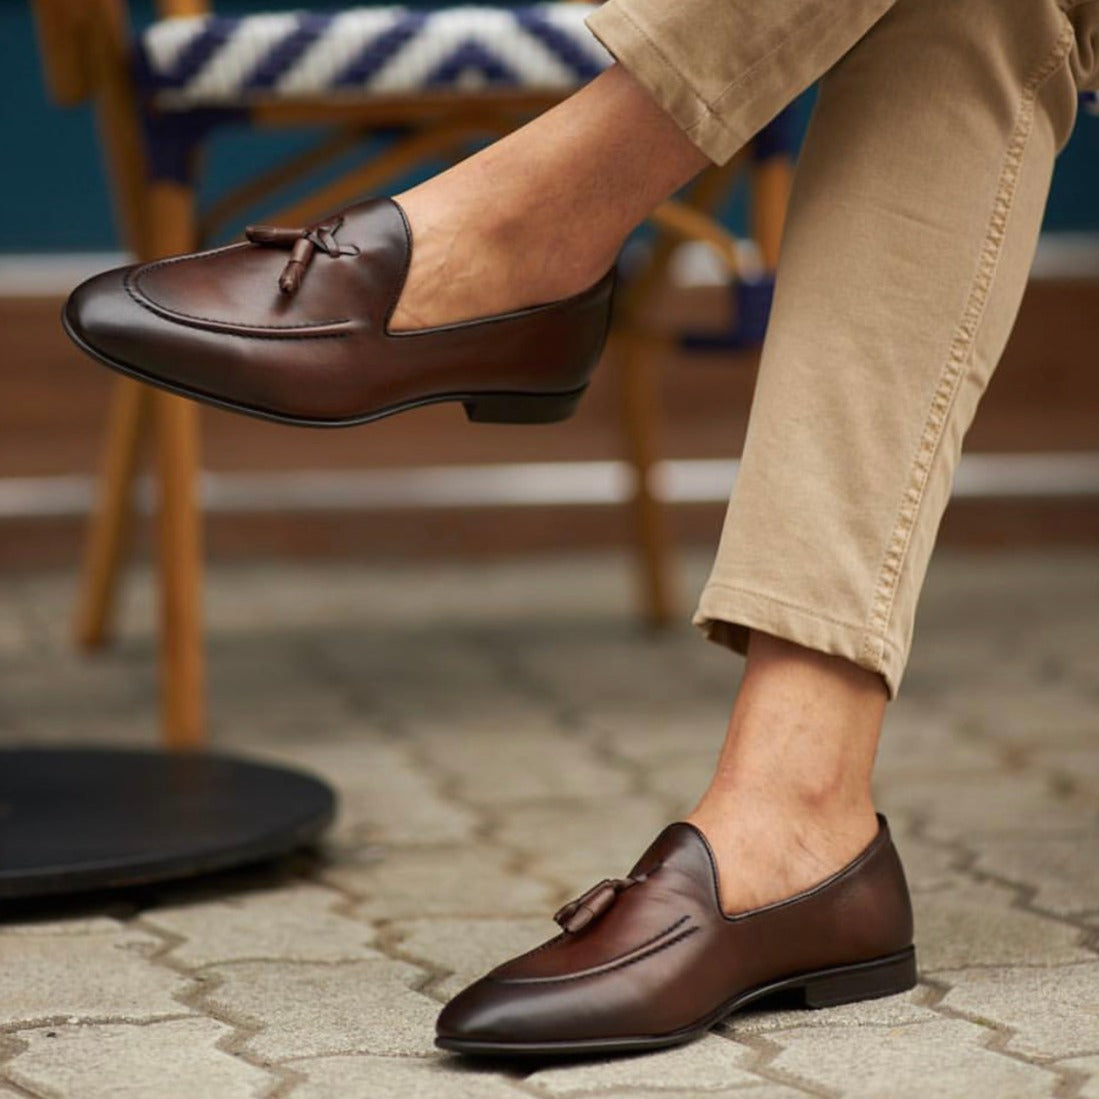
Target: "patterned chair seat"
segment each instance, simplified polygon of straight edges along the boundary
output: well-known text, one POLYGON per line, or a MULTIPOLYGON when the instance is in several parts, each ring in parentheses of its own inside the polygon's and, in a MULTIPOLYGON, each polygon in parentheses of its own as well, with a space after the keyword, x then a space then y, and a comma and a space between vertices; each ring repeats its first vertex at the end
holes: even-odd
POLYGON ((610 57, 583 23, 595 4, 552 2, 508 8, 465 5, 429 10, 392 6, 362 7, 329 13, 297 12, 229 17, 212 16, 165 19, 151 25, 138 38, 136 61, 139 83, 160 111, 243 107, 258 101, 304 100, 341 94, 353 98, 433 92, 496 90, 566 92, 590 80, 610 63, 610 57))

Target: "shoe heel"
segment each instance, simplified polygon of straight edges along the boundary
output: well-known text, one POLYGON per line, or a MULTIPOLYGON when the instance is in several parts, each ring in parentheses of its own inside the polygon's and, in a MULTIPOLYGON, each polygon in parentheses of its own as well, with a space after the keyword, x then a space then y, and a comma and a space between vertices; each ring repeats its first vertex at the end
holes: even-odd
POLYGON ((468 419, 472 422, 525 424, 558 422, 569 418, 574 412, 587 386, 570 392, 553 394, 489 394, 468 399, 463 402, 468 419))
POLYGON ((806 1006, 813 1008, 822 1008, 901 993, 914 987, 917 981, 916 961, 914 948, 910 947, 904 951, 884 958, 827 971, 805 981, 802 992, 806 1006))

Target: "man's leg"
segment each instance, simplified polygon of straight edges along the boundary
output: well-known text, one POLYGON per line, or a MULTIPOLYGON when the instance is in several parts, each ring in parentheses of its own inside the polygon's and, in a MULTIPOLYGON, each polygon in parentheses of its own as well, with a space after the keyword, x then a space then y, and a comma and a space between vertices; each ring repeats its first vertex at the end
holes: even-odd
POLYGON ((770 0, 765 6, 747 0, 609 1, 588 18, 590 27, 623 60, 559 106, 433 179, 396 196, 409 218, 414 238, 411 269, 391 327, 408 330, 501 312, 569 296, 594 283, 612 263, 625 238, 654 207, 712 161, 723 162, 796 95, 829 68, 891 4, 890 0, 770 0))
POLYGON ((749 655, 717 774, 692 818, 709 834, 724 869, 724 905, 735 910, 778 899, 816 882, 851 859, 875 833, 868 778, 885 703, 898 689, 909 648, 916 603, 965 434, 1013 324, 1036 243, 1055 153, 1071 129, 1075 107, 1076 38, 1055 0, 900 0, 827 76, 797 172, 774 305, 742 461, 714 568, 695 618, 711 637, 749 655))
MULTIPOLYGON (((714 570, 696 617, 712 638, 747 651, 748 661, 715 777, 691 819, 712 842, 725 912, 754 911, 742 920, 722 920, 712 907, 713 870, 692 829, 666 829, 626 879, 601 881, 556 914, 564 933, 496 969, 452 999, 439 1017, 437 1043, 462 1052, 569 1053, 646 1048, 699 1035, 747 996, 780 982, 817 1006, 903 991, 915 982, 910 905, 899 862, 872 810, 870 774, 884 710, 902 676, 917 596, 965 432, 1014 321, 1036 240, 1055 153, 1072 126, 1079 75, 1094 66, 1096 30, 1051 0, 898 0, 829 74, 801 163, 743 463, 714 570)), ((665 0, 610 0, 603 39, 688 134, 710 134, 728 101, 699 90, 714 39, 758 38, 771 6, 752 5, 741 26, 720 24, 722 10, 738 11, 736 0, 713 4, 692 29, 665 0)), ((744 91, 773 79, 763 51, 744 91)), ((829 4, 814 33, 827 36, 829 4)), ((784 68, 781 40, 769 53, 784 68)))
POLYGON ((395 197, 409 218, 414 244, 409 275, 390 326, 395 330, 412 330, 506 311, 567 297, 593 284, 611 267, 625 238, 651 210, 705 167, 708 160, 629 73, 616 64, 561 104, 445 172, 395 197))

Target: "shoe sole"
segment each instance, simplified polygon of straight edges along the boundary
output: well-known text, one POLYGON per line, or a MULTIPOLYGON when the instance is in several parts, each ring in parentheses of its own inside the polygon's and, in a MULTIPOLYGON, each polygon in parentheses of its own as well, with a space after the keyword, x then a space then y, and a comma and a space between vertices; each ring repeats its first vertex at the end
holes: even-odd
POLYGON ((300 427, 331 428, 359 426, 403 412, 440 403, 457 402, 464 406, 467 417, 471 422, 520 424, 553 423, 568 419, 574 412, 588 385, 569 391, 545 392, 457 392, 431 395, 403 402, 359 416, 341 419, 299 417, 251 406, 158 378, 104 354, 86 341, 76 332, 63 311, 62 323, 67 335, 82 351, 119 374, 172 394, 228 411, 267 421, 300 427))
POLYGON ((822 1008, 902 993, 914 987, 917 981, 915 949, 911 946, 900 952, 878 959, 815 971, 771 982, 739 994, 691 1026, 669 1034, 560 1042, 518 1043, 466 1040, 439 1036, 434 1044, 445 1050, 481 1057, 575 1057, 661 1049, 685 1044, 702 1036, 719 1022, 752 1003, 780 993, 799 992, 806 1007, 822 1008))

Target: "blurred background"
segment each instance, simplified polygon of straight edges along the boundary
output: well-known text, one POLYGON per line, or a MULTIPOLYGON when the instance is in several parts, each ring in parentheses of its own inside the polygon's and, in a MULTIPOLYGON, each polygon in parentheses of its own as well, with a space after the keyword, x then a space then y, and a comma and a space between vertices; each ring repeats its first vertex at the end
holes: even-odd
MULTIPOLYGON (((431 1057, 431 1022, 440 1003, 490 965, 545 936, 548 912, 602 876, 627 868, 656 829, 687 812, 707 782, 743 662, 699 640, 687 621, 715 546, 746 427, 785 193, 814 96, 807 92, 729 175, 706 175, 677 217, 640 230, 623 255, 618 312, 608 353, 574 419, 550 426, 469 425, 457 404, 414 411, 356 430, 311 432, 225 414, 126 387, 71 346, 59 323, 63 298, 82 278, 129 259, 125 221, 145 225, 144 255, 190 249, 191 198, 177 174, 148 188, 140 150, 156 116, 131 86, 133 37, 117 21, 123 0, 0 0, 0 347, 0 750, 0 895, 5 905, 0 974, 0 1093, 78 1097, 291 1094, 295 1096, 531 1095, 521 1079, 454 1072, 431 1057), (129 748, 204 746, 318 773, 339 792, 340 812, 320 851, 281 865, 51 909, 22 926, 2 890, 19 834, 14 794, 41 814, 62 851, 87 839, 72 819, 73 793, 99 792, 127 845, 192 839, 234 842, 215 813, 181 829, 155 799, 136 812, 130 775, 93 789, 80 754, 54 803, 10 763, 22 750, 103 744, 129 748), (87 552, 109 422, 114 422, 112 483, 124 488, 136 467, 136 522, 121 504, 87 552), (106 185, 129 165, 129 201, 106 185), (172 519, 156 538, 158 484, 172 519)), ((538 1094, 649 1095, 656 1079, 679 1095, 854 1096, 1099 1094, 1099 1035, 1099 750, 1099 117, 1082 114, 1057 167, 1044 232, 1016 330, 971 431, 921 604, 912 659, 879 752, 874 795, 903 851, 916 906, 923 983, 914 993, 807 1024, 784 1013, 731 1028, 686 1051, 534 1081, 538 1094)), ((305 106, 224 106, 208 133, 200 111, 189 134, 201 138, 200 209, 263 170, 297 157, 305 172, 227 219, 209 239, 233 239, 247 219, 307 223, 282 208, 318 198, 391 153, 407 131, 324 96, 305 106)), ((214 6, 228 17, 289 4, 224 0, 214 6)), ((151 0, 131 2, 134 34, 154 17, 151 0)), ((382 193, 442 165, 428 156, 382 193)), ((195 11, 200 0, 160 0, 160 10, 195 11)), ((158 753, 170 770, 207 757, 158 753)), ((293 798, 278 798, 272 814, 297 812, 293 798)), ((250 828, 251 804, 228 802, 250 828)))
MULTIPOLYGON (((288 554, 381 559, 399 555, 498 555, 620 545, 629 539, 629 520, 618 505, 622 450, 619 410, 605 371, 573 421, 550 428, 469 427, 455 407, 419 411, 359 431, 328 433, 287 429, 203 410, 204 465, 219 478, 208 486, 208 552, 216 559, 288 554), (546 507, 530 508, 476 487, 453 507, 399 508, 357 474, 369 471, 452 465, 475 469, 517 462, 547 463, 546 507), (341 471, 329 481, 328 506, 319 508, 313 482, 294 475, 317 470, 341 471), (469 507, 478 494, 487 506, 469 507)), ((0 0, 0 37, 7 92, 0 103, 6 152, 0 180, 0 324, 8 352, 0 386, 0 559, 7 568, 77 563, 111 379, 70 347, 56 320, 63 295, 83 276, 121 260, 124 246, 114 219, 90 105, 59 109, 46 94, 30 6, 20 0, 0 0)), ((1042 245, 1018 328, 969 439, 969 455, 1081 455, 1099 447, 1099 375, 1094 361, 1099 310, 1099 121, 1083 115, 1057 167, 1042 245)), ((944 526, 944 541, 983 545, 1099 541, 1099 487, 1086 468, 1033 463, 967 464, 944 526)), ((660 367, 661 457, 672 461, 732 459, 740 447, 754 375, 755 350, 683 353, 670 348, 660 367)), ((317 131, 259 133, 245 126, 226 126, 212 133, 203 174, 202 196, 230 187, 249 171, 306 147, 317 131)), ((724 326, 731 306, 719 269, 688 248, 662 298, 668 329, 724 326)), ((668 508, 677 544, 711 546, 719 528, 727 479, 715 467, 668 508)), ((739 235, 747 232, 743 184, 721 202, 721 216, 739 235)), ((333 173, 377 150, 368 141, 328 169, 333 173)), ((811 107, 811 93, 794 107, 793 129, 799 133, 811 107)), ((131 4, 136 26, 152 18, 151 3, 131 4)), ((218 5, 221 12, 238 14, 262 6, 234 1, 218 5)))

